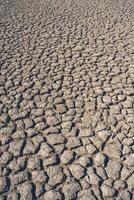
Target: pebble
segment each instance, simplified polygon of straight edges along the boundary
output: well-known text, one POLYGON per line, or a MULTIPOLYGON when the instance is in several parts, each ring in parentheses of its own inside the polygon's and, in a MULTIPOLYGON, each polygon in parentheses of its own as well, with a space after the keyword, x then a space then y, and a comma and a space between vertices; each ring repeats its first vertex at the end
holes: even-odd
POLYGON ((58 164, 59 163, 59 159, 57 155, 53 155, 49 158, 44 159, 43 164, 44 168, 45 167, 58 164))
POLYGON ((21 155, 22 153, 22 151, 25 145, 25 139, 20 139, 22 140, 15 140, 11 142, 9 148, 9 152, 11 153, 16 157, 21 155))
POLYGON ((116 190, 115 189, 110 187, 107 185, 102 184, 101 189, 102 193, 104 198, 109 197, 114 197, 116 193, 116 190))
POLYGON ((71 181, 71 182, 66 184, 63 186, 63 190, 65 197, 65 199, 75 199, 77 196, 77 192, 80 191, 81 188, 79 183, 77 182, 71 181))
POLYGON ((112 158, 115 159, 119 159, 121 156, 122 155, 120 149, 114 144, 107 144, 104 149, 104 151, 109 158, 110 156, 111 160, 112 158))
POLYGON ((10 179, 11 180, 11 184, 14 185, 22 184, 24 182, 28 180, 28 172, 24 171, 25 172, 21 172, 17 174, 13 175, 12 176, 10 179))
POLYGON ((41 167, 41 160, 39 158, 35 157, 31 157, 30 159, 29 157, 27 164, 27 168, 30 170, 40 169, 41 167))
POLYGON ((97 167, 100 166, 101 166, 105 167, 107 160, 107 156, 100 152, 94 157, 94 162, 97 167))
POLYGON ((47 175, 49 176, 49 180, 48 184, 51 186, 54 186, 63 182, 64 180, 64 175, 61 167, 59 166, 49 166, 47 169, 47 175))
POLYGON ((107 165, 106 170, 108 177, 113 178, 115 180, 119 179, 120 175, 120 172, 122 168, 121 162, 120 164, 118 161, 114 161, 110 160, 109 161, 107 165))
POLYGON ((94 136, 94 132, 90 129, 86 129, 88 130, 84 130, 80 131, 79 136, 82 137, 90 137, 94 136))
POLYGON ((71 164, 73 161, 75 157, 75 153, 74 152, 69 150, 65 150, 61 156, 60 158, 62 163, 65 164, 71 164))
POLYGON ((39 170, 35 170, 33 171, 32 171, 31 175, 32 173, 32 179, 34 183, 39 182, 37 183, 42 183, 46 182, 47 178, 47 176, 42 169, 40 172, 39 170))
POLYGON ((56 112, 60 114, 62 114, 66 113, 67 110, 65 106, 63 105, 65 104, 57 104, 56 107, 56 112))
POLYGON ((89 144, 85 146, 87 147, 86 148, 90 156, 91 155, 92 155, 96 153, 97 151, 96 147, 94 145, 90 144, 89 144))
POLYGON ((44 194, 44 200, 61 200, 62 198, 60 192, 55 190, 51 190, 47 192, 44 194))
POLYGON ((33 143, 31 140, 27 140, 26 144, 24 148, 23 153, 25 155, 31 155, 36 153, 38 149, 39 148, 35 145, 33 143))
POLYGON ((102 182, 101 176, 100 178, 97 174, 92 173, 88 175, 90 176, 89 177, 91 185, 93 185, 100 186, 100 185, 102 182))
POLYGON ((53 148, 49 145, 46 143, 42 143, 40 147, 40 149, 38 153, 42 158, 46 158, 50 156, 53 151, 53 148))
POLYGON ((78 162, 79 162, 81 166, 86 167, 93 165, 92 164, 92 159, 86 155, 81 156, 78 160, 78 162))
POLYGON ((68 148, 73 149, 77 148, 82 145, 81 144, 81 143, 79 138, 75 137, 69 137, 66 145, 68 148))
POLYGON ((69 168, 72 174, 75 178, 79 180, 80 179, 85 176, 85 170, 82 166, 77 164, 77 165, 72 164, 69 168))
POLYGON ((127 180, 128 187, 129 191, 132 191, 134 188, 134 172, 127 180))
POLYGON ((120 192, 119 195, 122 199, 132 200, 131 199, 131 195, 129 191, 125 190, 124 190, 120 192))
POLYGON ((104 130, 98 132, 98 137, 104 142, 112 135, 110 131, 104 130))
POLYGON ((28 199, 26 200, 33 200, 32 188, 33 190, 31 183, 27 182, 25 183, 23 183, 19 188, 19 190, 21 197, 22 200, 28 199))
POLYGON ((60 134, 49 134, 47 137, 47 142, 52 145, 61 144, 63 144, 65 140, 65 137, 60 134))
POLYGON ((26 130, 30 128, 33 128, 34 124, 33 120, 31 119, 24 119, 25 127, 26 130))
POLYGON ((1 163, 4 164, 8 164, 13 158, 12 154, 8 152, 3 152, 2 156, 1 157, 1 163))
POLYGON ((124 164, 125 164, 129 167, 130 167, 134 166, 134 153, 130 154, 129 154, 124 162, 124 164))
POLYGON ((8 178, 4 177, 0 177, 0 194, 2 194, 8 191, 10 186, 9 183, 9 182, 8 178))

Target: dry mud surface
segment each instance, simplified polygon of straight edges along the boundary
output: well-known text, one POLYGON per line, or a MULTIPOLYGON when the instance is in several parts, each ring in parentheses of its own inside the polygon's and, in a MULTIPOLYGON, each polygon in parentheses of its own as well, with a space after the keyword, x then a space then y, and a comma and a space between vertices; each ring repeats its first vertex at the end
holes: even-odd
POLYGON ((0 7, 0 130, 0 200, 98 200, 134 200, 134 189, 134 64, 133 60, 134 44, 134 0, 128 0, 44 0, 0 0, 0 7))

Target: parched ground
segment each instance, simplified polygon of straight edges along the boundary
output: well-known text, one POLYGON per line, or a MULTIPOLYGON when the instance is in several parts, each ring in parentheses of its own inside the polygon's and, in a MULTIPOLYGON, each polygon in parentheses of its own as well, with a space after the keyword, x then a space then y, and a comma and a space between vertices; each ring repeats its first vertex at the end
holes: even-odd
POLYGON ((134 200, 134 195, 134 39, 134 0, 0 0, 0 118, 0 200, 123 200, 134 200))

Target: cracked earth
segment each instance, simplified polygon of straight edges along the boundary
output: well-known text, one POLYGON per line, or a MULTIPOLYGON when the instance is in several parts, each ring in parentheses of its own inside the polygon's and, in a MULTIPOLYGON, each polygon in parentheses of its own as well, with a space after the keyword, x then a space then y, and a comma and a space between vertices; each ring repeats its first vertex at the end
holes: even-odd
POLYGON ((1 0, 0 7, 0 121, 0 200, 134 200, 134 61, 134 42, 134 1, 130 0, 57 0, 1 0))

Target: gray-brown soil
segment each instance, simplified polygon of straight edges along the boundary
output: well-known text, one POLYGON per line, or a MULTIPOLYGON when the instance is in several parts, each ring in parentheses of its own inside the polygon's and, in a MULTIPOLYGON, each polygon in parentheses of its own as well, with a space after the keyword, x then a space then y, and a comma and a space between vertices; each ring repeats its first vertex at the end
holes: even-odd
POLYGON ((0 120, 0 200, 134 200, 134 195, 134 53, 134 0, 128 0, 24 0, 0 0, 0 7, 0 120))

